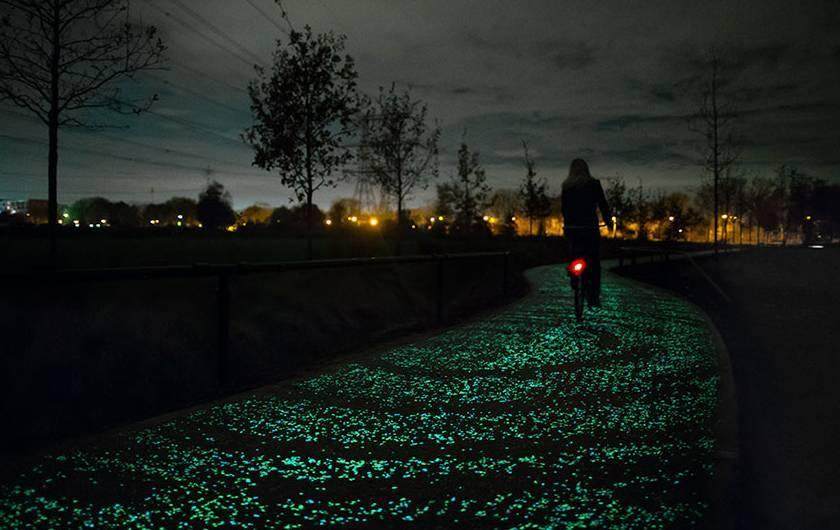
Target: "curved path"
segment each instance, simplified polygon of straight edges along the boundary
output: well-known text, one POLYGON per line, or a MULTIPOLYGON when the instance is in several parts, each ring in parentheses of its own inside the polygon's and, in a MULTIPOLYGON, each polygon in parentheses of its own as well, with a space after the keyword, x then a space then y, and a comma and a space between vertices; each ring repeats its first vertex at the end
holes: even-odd
POLYGON ((602 310, 590 311, 583 326, 573 322, 564 268, 556 266, 529 270, 533 293, 499 312, 419 341, 386 349, 314 377, 270 387, 137 428, 94 438, 75 448, 43 457, 37 465, 0 490, 0 527, 159 528, 369 526, 568 528, 683 528, 701 521, 708 506, 702 488, 713 472, 718 374, 714 341, 703 314, 679 298, 606 274, 602 310))

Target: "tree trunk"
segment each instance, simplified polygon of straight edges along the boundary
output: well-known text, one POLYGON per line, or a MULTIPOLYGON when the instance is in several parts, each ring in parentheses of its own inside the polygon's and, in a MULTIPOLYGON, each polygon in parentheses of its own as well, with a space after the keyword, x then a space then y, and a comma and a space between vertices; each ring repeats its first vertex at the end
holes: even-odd
POLYGON ((57 112, 53 110, 50 110, 48 170, 48 220, 49 242, 49 266, 56 269, 58 264, 57 257, 57 233, 58 229, 57 222, 58 217, 57 206, 57 176, 58 154, 58 127, 57 112))
POLYGON ((306 233, 307 246, 306 255, 306 260, 313 260, 313 243, 312 239, 313 235, 313 202, 312 200, 313 194, 311 190, 311 177, 309 190, 307 193, 307 198, 306 226, 307 224, 306 233))
POLYGON ((402 252, 401 246, 403 234, 403 197, 402 174, 401 168, 398 168, 397 183, 397 217, 395 241, 395 255, 400 256, 402 252))
MULTIPOLYGON (((306 151, 305 166, 307 183, 306 192, 306 260, 310 262, 313 258, 313 244, 312 240, 313 232, 313 218, 312 205, 314 190, 312 170, 312 136, 309 117, 307 112, 305 127, 305 135, 306 142, 305 147, 306 151)), ((309 107, 309 99, 307 96, 307 110, 309 107)))
POLYGON ((719 207, 718 203, 719 199, 719 179, 720 175, 719 158, 718 118, 717 99, 717 63, 716 60, 713 66, 712 91, 713 133, 713 162, 714 184, 714 249, 716 254, 718 250, 718 225, 719 207))
POLYGON ((309 148, 307 147, 306 167, 307 181, 306 206, 306 260, 308 261, 313 259, 313 244, 312 240, 313 234, 313 184, 311 164, 311 158, 309 154, 309 148))
POLYGON ((59 112, 59 76, 60 54, 60 7, 58 2, 53 3, 53 13, 52 54, 50 68, 51 83, 49 123, 48 186, 48 220, 49 242, 49 267, 57 268, 57 233, 58 229, 57 186, 58 144, 59 112))

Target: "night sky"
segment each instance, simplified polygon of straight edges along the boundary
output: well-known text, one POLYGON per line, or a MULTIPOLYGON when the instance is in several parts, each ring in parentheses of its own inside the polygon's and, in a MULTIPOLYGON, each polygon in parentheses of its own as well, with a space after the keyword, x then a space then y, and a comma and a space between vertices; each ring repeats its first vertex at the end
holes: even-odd
MULTIPOLYGON (((743 1, 676 2, 672 1, 571 2, 554 0, 519 2, 494 1, 292 0, 285 3, 293 24, 348 34, 348 52, 356 58, 362 90, 371 94, 394 81, 423 98, 443 127, 441 179, 451 174, 458 141, 466 128, 468 142, 480 151, 492 187, 517 187, 522 174, 521 141, 527 139, 551 190, 555 193, 572 157, 588 158, 597 177, 624 176, 632 186, 642 177, 646 187, 683 188, 699 184, 698 136, 689 130, 685 119, 697 106, 691 88, 696 83, 704 50, 714 45, 730 60, 731 91, 741 112, 740 132, 744 137, 743 167, 768 174, 783 161, 828 180, 840 180, 840 90, 840 5, 835 2, 743 1)), ((160 28, 168 46, 169 70, 143 75, 123 85, 126 96, 160 94, 152 113, 137 117, 109 116, 109 123, 125 126, 102 132, 68 131, 63 134, 59 188, 60 203, 94 195, 135 202, 161 201, 173 196, 195 196, 210 178, 228 186, 239 209, 258 200, 274 205, 288 204, 290 194, 276 176, 250 166, 252 152, 237 137, 251 121, 245 85, 254 76, 250 63, 268 64, 276 37, 285 38, 279 10, 271 0, 142 0, 133 2, 134 15, 160 28)), ((4 103, 0 107, 0 199, 46 197, 46 130, 20 111, 4 103)), ((315 196, 324 208, 336 197, 352 195, 352 183, 315 196)), ((411 200, 412 207, 429 201, 432 189, 411 200)))

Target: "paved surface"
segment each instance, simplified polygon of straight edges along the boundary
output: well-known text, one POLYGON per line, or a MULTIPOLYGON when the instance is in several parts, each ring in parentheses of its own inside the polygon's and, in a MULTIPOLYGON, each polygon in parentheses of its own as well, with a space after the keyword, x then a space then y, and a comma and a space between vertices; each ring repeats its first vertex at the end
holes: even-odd
POLYGON ((50 527, 135 528, 373 526, 565 528, 681 528, 695 526, 709 509, 702 487, 714 472, 714 419, 718 387, 717 356, 704 316, 683 300, 610 275, 605 278, 604 309, 589 313, 585 325, 574 324, 565 271, 559 266, 529 271, 534 290, 528 297, 497 313, 419 341, 390 348, 314 377, 271 387, 137 428, 127 429, 42 457, 35 466, 0 488, 0 527, 50 527))
POLYGON ((838 383, 840 331, 837 303, 840 298, 840 247, 822 249, 782 248, 754 249, 737 255, 699 261, 704 273, 720 286, 731 302, 725 304, 695 268, 673 263, 664 268, 640 266, 629 274, 680 292, 703 306, 715 321, 730 351, 737 396, 739 461, 734 494, 734 519, 738 528, 817 530, 840 528, 840 488, 836 485, 840 470, 840 387, 838 383))

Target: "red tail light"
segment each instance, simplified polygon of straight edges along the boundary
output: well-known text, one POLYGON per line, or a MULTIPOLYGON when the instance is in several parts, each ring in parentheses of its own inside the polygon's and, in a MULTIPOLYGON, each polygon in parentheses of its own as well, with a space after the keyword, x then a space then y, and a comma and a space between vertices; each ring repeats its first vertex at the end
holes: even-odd
POLYGON ((575 276, 581 276, 585 270, 587 266, 587 264, 585 260, 581 258, 574 260, 568 265, 567 269, 569 273, 575 276))

